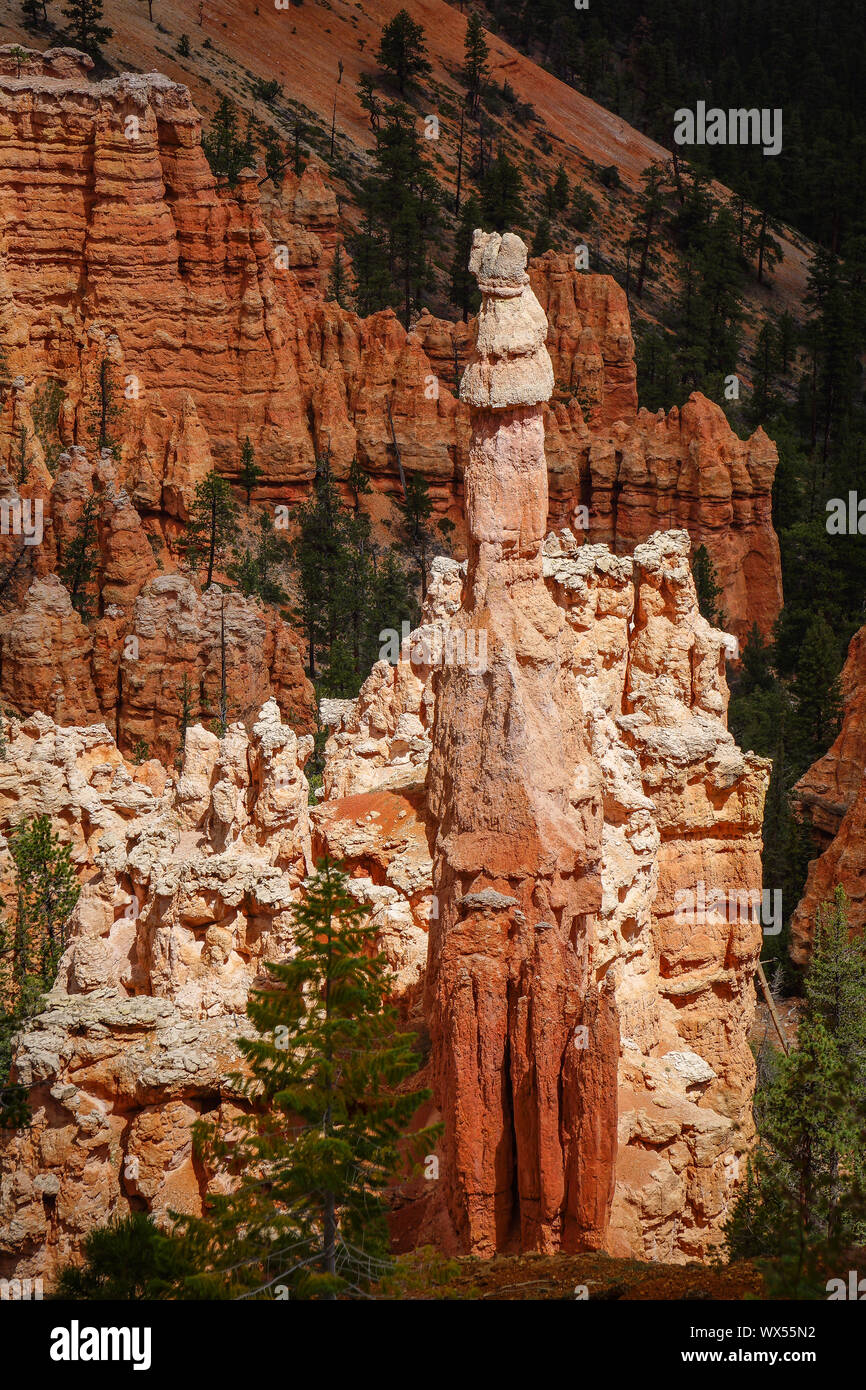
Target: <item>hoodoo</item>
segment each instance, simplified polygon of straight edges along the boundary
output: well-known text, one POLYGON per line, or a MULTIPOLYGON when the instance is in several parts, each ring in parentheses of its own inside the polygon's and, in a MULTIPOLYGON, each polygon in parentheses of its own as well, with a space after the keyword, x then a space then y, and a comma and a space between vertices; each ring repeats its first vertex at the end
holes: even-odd
POLYGON ((619 1026, 610 992, 598 992, 591 978, 591 921, 601 904, 602 789, 587 737, 573 632, 544 583, 542 546, 548 507, 542 406, 554 388, 545 316, 528 282, 525 246, 517 236, 475 233, 470 264, 482 291, 476 355, 463 377, 461 395, 471 407, 472 433, 465 488, 469 549, 466 607, 459 621, 487 631, 488 670, 451 665, 439 673, 429 789, 436 834, 433 878, 440 911, 431 933, 429 987, 435 1075, 444 1113, 448 1204, 461 1245, 480 1254, 504 1247, 513 1236, 525 1250, 603 1243, 613 1194, 616 1135, 615 1093, 619 1026))
POLYGON ((678 1259, 704 1254, 717 1243, 750 1137, 754 1066, 747 1042, 761 932, 754 915, 727 912, 723 903, 748 901, 760 888, 761 816, 769 764, 739 750, 726 727, 725 636, 699 613, 685 531, 657 532, 630 557, 616 557, 603 545, 579 545, 568 531, 544 537, 548 489, 542 417, 552 380, 543 313, 525 274, 526 249, 517 236, 476 233, 470 263, 482 291, 476 351, 460 387, 473 421, 465 488, 469 551, 462 607, 452 622, 486 634, 486 669, 451 661, 432 674, 435 710, 427 788, 437 910, 431 924, 426 990, 436 1096, 444 1123, 442 1182, 434 1207, 450 1226, 455 1247, 481 1255, 515 1248, 546 1251, 589 1248, 678 1259), (700 884, 707 884, 714 910, 689 913, 682 905, 700 884))

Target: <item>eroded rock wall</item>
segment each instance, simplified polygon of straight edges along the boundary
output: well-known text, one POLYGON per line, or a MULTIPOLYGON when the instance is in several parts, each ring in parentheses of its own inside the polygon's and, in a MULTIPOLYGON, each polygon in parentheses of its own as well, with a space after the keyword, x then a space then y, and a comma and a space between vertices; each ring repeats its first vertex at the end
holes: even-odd
MULTIPOLYGON (((60 383, 63 444, 95 447, 100 374, 107 369, 112 393, 111 431, 120 457, 120 479, 137 508, 181 521, 196 478, 213 461, 226 476, 237 478, 242 441, 249 435, 264 473, 255 497, 297 501, 308 493, 317 455, 329 452, 335 474, 343 479, 354 457, 370 472, 376 493, 394 496, 399 488, 399 464, 428 478, 437 516, 449 515, 462 539, 462 490, 471 434, 467 406, 457 399, 475 327, 421 316, 408 334, 390 309, 363 319, 327 300, 327 267, 339 238, 335 197, 315 164, 277 188, 244 170, 233 193, 213 179, 201 146, 201 119, 184 88, 155 73, 94 82, 85 57, 56 50, 16 78, 11 58, 0 75, 0 337, 12 375, 20 373, 30 392, 60 383)), ((664 417, 638 411, 634 349, 625 294, 612 278, 578 272, 568 256, 551 252, 531 264, 532 286, 548 318, 547 345, 554 372, 553 400, 544 410, 551 526, 574 525, 578 507, 588 508, 588 537, 626 554, 656 529, 681 525, 709 549, 721 579, 729 625, 742 636, 755 619, 768 630, 781 604, 780 566, 769 510, 776 451, 760 430, 750 441, 738 441, 718 408, 699 395, 664 417)))
POLYGON ((803 896, 791 920, 792 956, 801 965, 808 961, 817 910, 824 903, 832 900, 837 884, 843 887, 850 902, 849 924, 856 933, 866 930, 866 776, 866 627, 853 637, 841 678, 844 706, 842 728, 827 753, 804 774, 793 788, 794 809, 814 833, 820 853, 810 865, 803 896))

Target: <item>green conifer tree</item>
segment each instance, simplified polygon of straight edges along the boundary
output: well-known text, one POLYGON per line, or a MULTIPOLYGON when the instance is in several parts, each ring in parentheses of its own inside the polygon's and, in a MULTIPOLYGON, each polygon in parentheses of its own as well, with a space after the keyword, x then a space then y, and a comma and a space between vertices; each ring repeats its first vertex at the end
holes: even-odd
POLYGON ((818 612, 809 623, 799 655, 798 665, 793 681, 792 752, 799 766, 804 770, 827 750, 838 732, 841 720, 842 702, 839 674, 841 664, 836 636, 822 614, 818 612))
POLYGON ((23 1020, 37 1013, 42 995, 53 985, 62 952, 65 948, 67 923, 81 891, 71 858, 71 846, 61 844, 47 815, 23 820, 6 835, 15 872, 15 898, 12 915, 0 921, 0 1127, 18 1127, 27 1121, 26 1088, 8 1083, 11 1054, 11 1041, 23 1020))
POLYGON ((551 249, 552 242, 550 220, 546 217, 541 217, 538 222, 532 243, 531 256, 541 256, 551 249))
POLYGON ((238 532, 237 507, 228 482, 212 469, 197 485, 186 531, 179 542, 179 548, 193 567, 198 567, 203 561, 206 565, 205 587, 210 587, 215 566, 227 557, 228 549, 238 532))
POLYGON ((249 436, 246 436, 242 447, 239 477, 239 482, 245 493, 247 509, 249 508, 252 492, 257 485, 260 478, 264 476, 264 470, 255 462, 255 452, 249 436))
POLYGON ((715 625, 722 625, 724 621, 723 614, 717 602, 723 591, 716 581, 716 571, 706 546, 701 544, 694 551, 692 557, 692 569, 697 595, 699 610, 706 620, 715 625))
POLYGON ((489 49, 485 39, 481 17, 475 9, 471 9, 467 17, 467 23, 464 41, 464 61, 463 74, 467 89, 467 100, 470 113, 476 113, 483 86, 489 77, 489 49))
POLYGON ((504 153, 499 153, 490 163, 482 178, 481 189, 482 219, 484 227, 504 233, 522 225, 524 208, 523 197, 523 182, 517 166, 504 153))
POLYGON ((569 181, 564 167, 561 162, 557 168, 555 176, 551 186, 551 200, 550 215, 564 212, 569 202, 569 181))
POLYGON ((62 553, 58 555, 58 574, 68 590, 73 607, 85 621, 94 614, 94 600, 91 588, 96 572, 98 562, 97 525, 98 496, 92 492, 86 501, 72 538, 63 548, 62 553))
POLYGON ((175 1297, 181 1292, 183 1279, 195 1273, 189 1254, 181 1240, 157 1226, 149 1212, 135 1211, 126 1216, 116 1215, 107 1224, 88 1231, 82 1244, 82 1262, 61 1267, 56 1283, 56 1296, 77 1301, 103 1301, 124 1302, 175 1297))
POLYGON ((102 55, 102 47, 113 34, 113 29, 103 24, 103 7, 102 0, 70 0, 61 13, 69 21, 77 46, 96 59, 100 59, 102 55))
POLYGON ((372 488, 369 475, 360 464, 357 457, 353 457, 346 480, 353 495, 354 510, 356 514, 360 511, 360 497, 372 495, 372 488))
POLYGON ((426 479, 421 474, 413 473, 407 476, 405 494, 397 499, 396 506, 402 517, 402 544, 404 551, 416 566, 421 584, 422 600, 426 598, 428 559, 432 557, 433 541, 429 520, 432 514, 432 504, 426 479))
POLYGON ((475 197, 471 195, 463 205, 455 238, 455 250, 451 265, 451 282, 450 299, 460 310, 463 323, 467 322, 469 314, 477 311, 480 301, 476 278, 469 268, 469 262, 473 233, 482 224, 481 206, 475 197))
MULTIPOLYGON (((230 1194, 210 1196, 204 1217, 183 1220, 190 1255, 201 1272, 187 1286, 207 1295, 270 1297, 277 1285, 294 1299, 363 1296, 388 1269, 387 1191, 405 1161, 400 1151, 412 1116, 429 1093, 406 1087, 418 1064, 411 1035, 401 1030, 396 1010, 388 1003, 392 985, 383 956, 375 951, 368 912, 349 891, 347 875, 326 857, 306 884, 304 897, 294 910, 294 954, 290 960, 269 965, 269 985, 252 993, 247 1009, 258 1036, 239 1040, 248 1073, 234 1080, 251 1109, 228 1138, 204 1122, 197 1127, 197 1145, 206 1162, 225 1166, 238 1183, 230 1194)), ((413 1141, 414 1150, 431 1142, 429 1130, 413 1141)))
POLYGON ((425 35, 423 26, 412 18, 406 9, 401 9, 393 19, 383 27, 377 58, 383 68, 395 77, 401 95, 405 95, 406 87, 419 78, 429 74, 433 70, 427 56, 425 35))
POLYGON ((245 136, 241 136, 238 123, 237 110, 233 101, 225 95, 219 103, 208 131, 202 137, 202 146, 213 174, 226 178, 230 186, 234 186, 241 169, 253 165, 255 161, 254 123, 253 116, 249 117, 245 136))
POLYGON ((287 538, 275 528, 272 516, 267 509, 259 513, 251 540, 235 549, 232 560, 227 566, 226 573, 246 597, 258 597, 268 604, 281 605, 288 601, 288 595, 280 579, 280 571, 291 560, 291 547, 287 538))
POLYGON ((349 307, 349 288, 345 257, 342 244, 338 242, 335 251, 328 282, 328 297, 336 302, 342 308, 349 307))
POLYGON ((821 906, 816 916, 811 962, 806 979, 805 1004, 795 1044, 788 1056, 779 1056, 764 1092, 755 1100, 760 1142, 726 1228, 727 1249, 732 1258, 750 1258, 763 1265, 769 1292, 786 1297, 826 1297, 826 1277, 845 1250, 862 1240, 866 1210, 864 1187, 866 1156, 866 1100, 863 1083, 866 1072, 866 946, 861 938, 850 939, 845 893, 838 888, 832 903, 821 906))

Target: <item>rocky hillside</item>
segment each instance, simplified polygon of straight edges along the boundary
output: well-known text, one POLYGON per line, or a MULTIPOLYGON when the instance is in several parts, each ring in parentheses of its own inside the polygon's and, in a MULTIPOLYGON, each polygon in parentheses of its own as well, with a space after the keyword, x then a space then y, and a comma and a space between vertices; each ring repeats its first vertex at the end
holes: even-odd
MULTIPOLYGON (((197 108, 211 117, 224 94, 292 144, 298 121, 304 126, 303 144, 334 168, 345 216, 355 222, 358 187, 369 167, 374 138, 369 117, 358 99, 358 78, 378 71, 376 55, 382 29, 401 8, 400 0, 369 0, 362 7, 348 0, 295 4, 279 10, 271 4, 252 5, 246 0, 179 0, 169 7, 157 1, 151 6, 104 0, 104 18, 114 31, 103 52, 113 73, 157 71, 188 87, 197 108), (276 80, 282 88, 278 99, 264 98, 260 84, 276 80), (189 53, 178 52, 185 36, 189 53)), ((515 160, 534 199, 562 162, 570 178, 583 184, 600 206, 591 248, 605 263, 625 271, 627 239, 632 232, 641 175, 651 162, 669 159, 671 153, 489 31, 490 79, 500 90, 505 83, 511 97, 486 114, 486 138, 491 148, 506 149, 515 160), (613 188, 604 174, 613 167, 620 178, 613 188)), ((424 28, 432 70, 416 90, 392 94, 408 101, 419 117, 436 114, 440 129, 433 159, 437 181, 450 193, 456 186, 466 12, 444 0, 412 0, 412 15, 424 28)), ((758 318, 788 308, 799 314, 812 247, 805 238, 783 228, 779 236, 784 258, 773 274, 773 289, 755 283, 746 289, 750 312, 758 318)), ((17 3, 1 0, 0 31, 10 44, 69 44, 59 9, 51 5, 48 29, 25 29, 17 3)), ((655 320, 677 275, 666 254, 659 282, 639 311, 655 320)), ((443 295, 448 253, 437 258, 438 295, 443 295)), ((724 201, 731 195, 717 183, 713 191, 724 201)))

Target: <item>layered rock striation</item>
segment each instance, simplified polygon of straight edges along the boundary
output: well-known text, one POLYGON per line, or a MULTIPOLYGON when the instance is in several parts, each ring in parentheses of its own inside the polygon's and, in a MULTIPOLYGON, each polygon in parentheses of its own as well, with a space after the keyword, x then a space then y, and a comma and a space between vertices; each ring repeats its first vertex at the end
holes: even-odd
MULTIPOLYGON (((385 497, 398 493, 400 467, 427 477, 436 510, 462 528, 462 488, 471 436, 467 405, 458 399, 459 380, 474 338, 474 325, 450 324, 424 313, 408 333, 389 309, 363 319, 327 300, 327 269, 340 236, 334 195, 315 163, 277 189, 247 169, 233 191, 212 176, 201 146, 201 119, 186 89, 155 73, 92 81, 90 60, 65 49, 18 60, 5 56, 0 75, 0 339, 10 375, 20 374, 32 393, 59 389, 62 444, 96 447, 105 372, 111 389, 111 430, 123 484, 136 507, 169 523, 181 522, 196 479, 209 462, 236 479, 243 441, 249 436, 264 473, 255 494, 260 501, 299 500, 308 494, 317 456, 328 452, 338 479, 356 457, 385 497)), ((531 284, 548 319, 547 344, 554 375, 551 404, 543 410, 550 485, 550 525, 574 527, 579 508, 587 508, 585 537, 627 553, 659 527, 681 526, 709 549, 721 579, 728 622, 741 636, 755 620, 768 629, 781 605, 780 565, 769 509, 776 451, 761 431, 740 442, 717 407, 698 394, 665 417, 638 411, 633 343, 625 294, 612 278, 581 273, 568 256, 551 252, 532 263, 531 284)))

